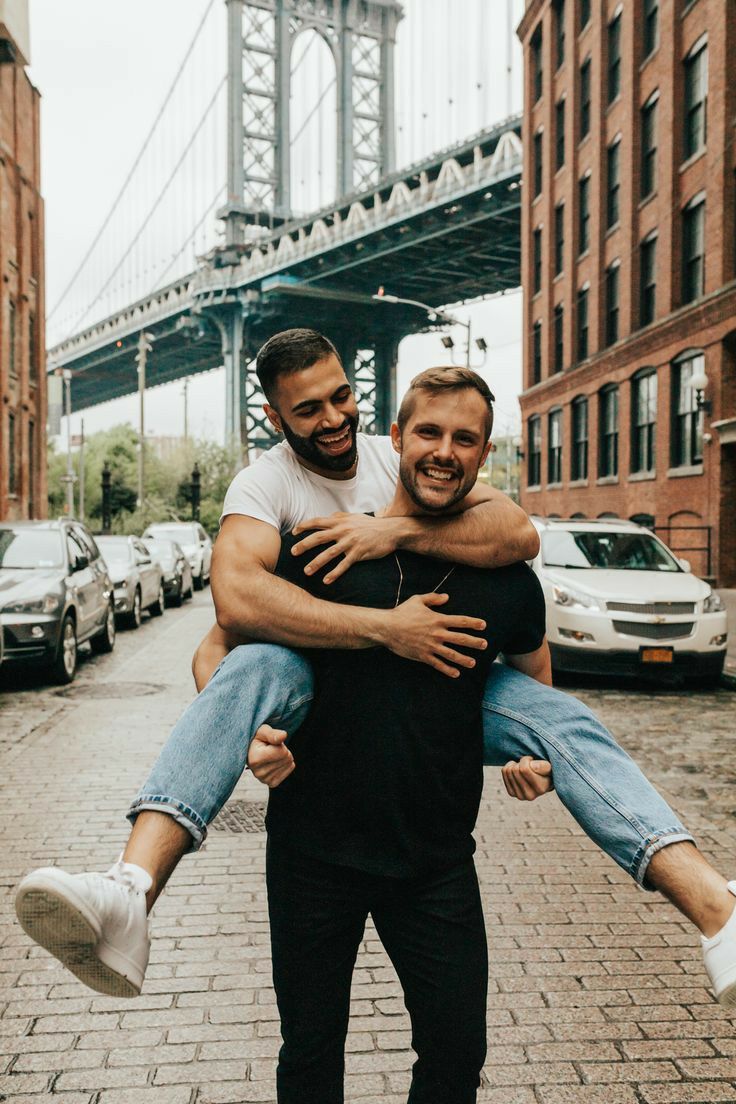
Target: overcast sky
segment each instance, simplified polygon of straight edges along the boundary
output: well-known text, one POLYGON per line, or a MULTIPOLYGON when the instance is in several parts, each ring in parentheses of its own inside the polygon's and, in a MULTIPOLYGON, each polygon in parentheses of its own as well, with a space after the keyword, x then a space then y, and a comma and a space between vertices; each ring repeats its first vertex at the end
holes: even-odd
MULTIPOLYGON (((46 205, 47 303, 51 310, 81 260, 120 189, 207 8, 207 0, 129 0, 123 5, 90 0, 31 0, 31 77, 42 94, 42 187, 46 205)), ((405 0, 397 50, 397 110, 399 157, 404 163, 489 125, 520 107, 520 67, 518 43, 513 43, 514 73, 510 104, 506 83, 506 0, 405 0)), ((521 384, 521 295, 514 294, 471 306, 474 336, 484 336, 491 350, 482 370, 497 398, 497 426, 501 433, 518 423, 517 395, 521 384)), ((180 89, 175 126, 192 127, 201 114, 206 72, 218 72, 224 56, 224 0, 216 0, 192 63, 193 78, 180 89)), ((193 378, 189 390, 190 433, 222 440, 224 428, 224 381, 221 369, 193 378)), ((183 432, 182 384, 178 383, 150 390, 147 402, 147 429, 162 436, 183 432)), ((437 334, 408 337, 400 347, 399 392, 418 370, 447 359, 437 334)), ((132 397, 88 409, 83 415, 87 432, 137 418, 136 399, 132 397)), ((87 301, 95 301, 97 285, 114 262, 118 242, 111 239, 94 270, 88 267, 87 301)), ((176 155, 174 137, 151 153, 152 171, 167 172, 176 155)), ((523 0, 512 0, 514 24, 523 12, 523 0)), ((188 194, 193 195, 203 182, 187 178, 188 194)), ((79 416, 73 417, 73 432, 78 432, 79 416)), ((464 331, 453 334, 460 345, 464 331)), ((146 179, 139 183, 145 198, 146 179)))

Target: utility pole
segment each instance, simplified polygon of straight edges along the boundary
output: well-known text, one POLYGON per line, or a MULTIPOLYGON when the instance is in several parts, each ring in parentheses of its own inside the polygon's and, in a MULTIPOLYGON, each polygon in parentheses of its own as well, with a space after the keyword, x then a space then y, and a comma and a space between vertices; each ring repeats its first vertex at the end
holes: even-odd
POLYGON ((66 485, 66 513, 69 518, 74 517, 74 477, 71 450, 71 383, 72 373, 70 369, 63 369, 63 378, 65 390, 65 412, 67 424, 67 464, 65 481, 66 485))
POLYGON ((183 388, 184 410, 184 439, 185 447, 188 442, 188 377, 184 379, 183 388))
POLYGON ((145 439, 145 397, 147 353, 151 351, 153 335, 142 330, 138 340, 136 360, 138 367, 139 413, 139 444, 138 467, 138 484, 137 507, 142 509, 144 502, 144 489, 145 467, 144 453, 145 439))
POLYGON ((84 522, 85 516, 85 470, 84 466, 85 460, 85 442, 84 419, 81 419, 80 443, 79 458, 79 519, 84 522))

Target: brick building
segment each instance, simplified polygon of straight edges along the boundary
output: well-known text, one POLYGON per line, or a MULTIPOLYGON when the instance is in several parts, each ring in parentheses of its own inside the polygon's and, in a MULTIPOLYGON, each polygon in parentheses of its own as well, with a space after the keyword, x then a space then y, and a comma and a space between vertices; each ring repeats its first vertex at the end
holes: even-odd
POLYGON ((28 0, 0 0, 0 518, 44 517, 46 513, 46 397, 44 317, 44 259, 43 205, 40 193, 39 92, 32 85, 23 67, 28 63, 28 0))
POLYGON ((691 560, 695 572, 715 576, 721 585, 736 585, 736 88, 731 67, 736 57, 736 16, 730 0, 529 0, 519 30, 525 57, 524 176, 522 227, 522 277, 524 289, 524 391, 521 397, 526 458, 521 501, 530 514, 597 517, 607 514, 655 525, 670 545, 691 560))

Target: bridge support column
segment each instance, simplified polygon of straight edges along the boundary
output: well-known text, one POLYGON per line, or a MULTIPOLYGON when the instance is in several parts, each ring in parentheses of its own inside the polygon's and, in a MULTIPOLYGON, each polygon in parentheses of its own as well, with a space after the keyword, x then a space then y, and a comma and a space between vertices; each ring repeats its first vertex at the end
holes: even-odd
POLYGON ((244 318, 241 304, 237 302, 222 317, 219 325, 222 341, 222 359, 226 375, 225 439, 227 445, 238 448, 243 464, 248 464, 248 445, 245 421, 246 408, 245 399, 245 376, 243 359, 244 318))
POLYGON ((368 433, 387 434, 396 411, 396 372, 399 336, 390 335, 358 342, 354 336, 335 341, 346 372, 354 391, 360 415, 361 430, 368 433))

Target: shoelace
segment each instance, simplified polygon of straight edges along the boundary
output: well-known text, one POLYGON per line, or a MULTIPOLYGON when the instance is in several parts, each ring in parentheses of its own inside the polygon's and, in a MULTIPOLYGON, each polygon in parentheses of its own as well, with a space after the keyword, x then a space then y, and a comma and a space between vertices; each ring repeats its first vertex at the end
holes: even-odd
MULTIPOLYGON (((143 888, 137 884, 134 874, 129 870, 125 869, 125 865, 121 856, 111 868, 102 875, 104 877, 118 884, 131 893, 139 893, 143 895, 143 888)), ((150 916, 146 916, 146 930, 150 940, 151 932, 151 921, 150 916)))

